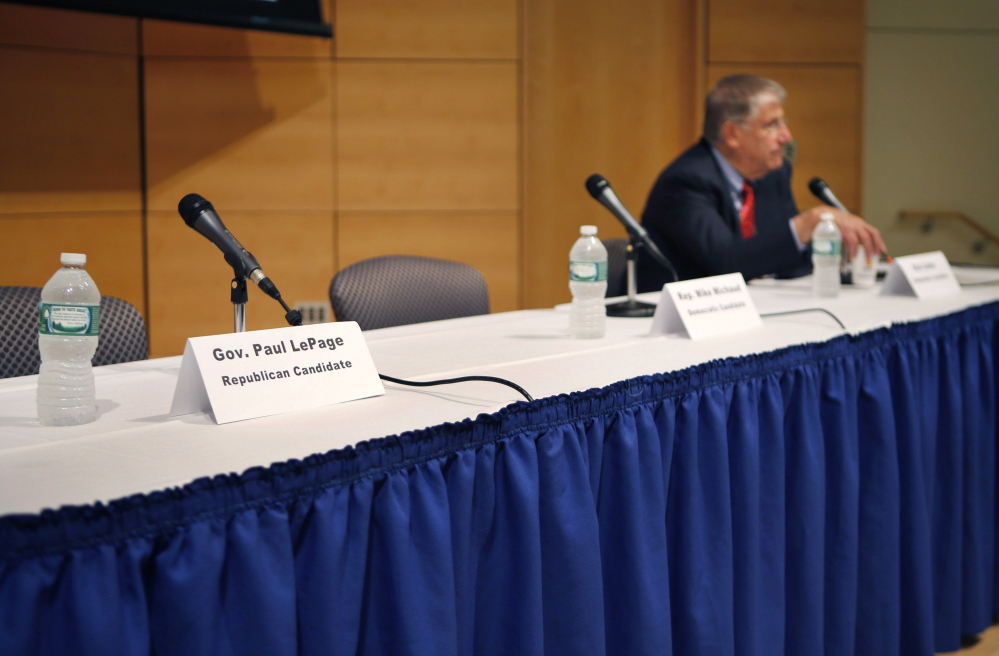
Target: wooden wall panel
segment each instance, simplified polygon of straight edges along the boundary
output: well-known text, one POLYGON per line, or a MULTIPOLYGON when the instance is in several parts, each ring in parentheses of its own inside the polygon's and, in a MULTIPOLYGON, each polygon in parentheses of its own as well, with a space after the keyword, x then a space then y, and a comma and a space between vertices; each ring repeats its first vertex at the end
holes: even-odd
POLYGON ((339 207, 343 210, 513 210, 518 208, 518 89, 517 66, 512 63, 487 63, 339 62, 337 70, 339 207))
POLYGON ((16 4, 0 3, 0 44, 117 54, 137 54, 139 19, 87 12, 38 7, 16 4))
POLYGON ((24 214, 0 214, 0 232, 3 236, 3 270, 0 276, 0 285, 42 286, 60 266, 59 255, 63 252, 77 252, 86 254, 88 258, 86 267, 102 294, 124 298, 143 312, 145 307, 143 265, 142 217, 140 211, 126 211, 40 213, 24 214))
POLYGON ((569 300, 566 268, 569 251, 581 224, 596 224, 603 239, 625 235, 614 217, 588 195, 583 184, 591 173, 604 174, 633 215, 639 218, 649 189, 661 169, 696 138, 693 129, 700 104, 698 97, 698 2, 691 0, 641 0, 616 4, 612 12, 600 0, 540 0, 525 3, 524 210, 525 306, 548 307, 569 300))
POLYGON ((418 213, 343 213, 338 218, 338 259, 341 268, 360 260, 382 255, 403 254, 442 258, 466 263, 476 267, 486 279, 489 290, 491 312, 520 309, 519 296, 520 278, 518 274, 519 234, 517 212, 493 212, 471 213, 454 212, 432 214, 418 213))
POLYGON ((735 73, 748 72, 772 79, 784 86, 788 94, 785 112, 795 143, 795 159, 793 189, 800 210, 812 207, 819 202, 807 191, 807 182, 814 176, 823 177, 846 207, 860 211, 862 124, 862 83, 859 69, 855 67, 761 66, 712 66, 707 69, 711 86, 720 78, 735 73))
POLYGON ((709 8, 708 35, 708 62, 862 63, 863 54, 865 0, 840 0, 836 2, 821 0, 770 0, 764 4, 757 0, 711 0, 709 8))
POLYGON ((148 200, 150 210, 175 210, 179 200, 190 191, 202 194, 220 210, 333 210, 333 114, 331 62, 320 60, 186 60, 150 59, 145 66, 148 200))
POLYGON ((230 58, 281 57, 328 58, 332 56, 333 40, 324 38, 253 30, 190 24, 168 21, 142 20, 142 46, 144 55, 154 57, 225 57, 230 58))
POLYGON ((336 0, 336 14, 337 56, 343 58, 461 58, 512 59, 518 56, 517 0, 422 0, 418 2, 400 2, 396 0, 336 0))
POLYGON ((141 206, 141 186, 138 70, 135 57, 0 46, 0 123, 0 212, 73 212, 95 210, 139 210, 141 206))
MULTIPOLYGON (((149 306, 151 355, 155 357, 181 354, 187 337, 233 332, 233 311, 229 292, 232 270, 214 245, 185 224, 175 211, 154 211, 148 216, 149 306)), ((222 215, 227 227, 258 260, 290 306, 301 300, 325 300, 333 271, 333 218, 331 212, 252 212, 232 211, 222 215)), ((287 325, 282 307, 251 284, 246 309, 247 330, 283 327, 287 325)))

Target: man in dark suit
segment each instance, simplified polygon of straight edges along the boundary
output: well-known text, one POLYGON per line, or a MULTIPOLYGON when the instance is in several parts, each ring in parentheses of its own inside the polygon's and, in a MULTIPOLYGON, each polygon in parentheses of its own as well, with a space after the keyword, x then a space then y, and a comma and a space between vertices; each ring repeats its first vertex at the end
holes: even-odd
MULTIPOLYGON (((799 213, 791 192, 791 165, 783 155, 792 138, 781 108, 787 94, 778 83, 751 75, 733 75, 720 80, 707 97, 703 138, 663 170, 650 192, 641 222, 684 280, 740 271, 747 280, 769 274, 791 278, 811 272, 809 242, 823 212, 832 212, 843 236, 844 250, 852 255, 860 243, 868 254, 879 254, 886 250, 878 230, 858 217, 824 205, 799 213)), ((640 258, 638 280, 641 291, 657 291, 673 277, 648 257, 640 258)))

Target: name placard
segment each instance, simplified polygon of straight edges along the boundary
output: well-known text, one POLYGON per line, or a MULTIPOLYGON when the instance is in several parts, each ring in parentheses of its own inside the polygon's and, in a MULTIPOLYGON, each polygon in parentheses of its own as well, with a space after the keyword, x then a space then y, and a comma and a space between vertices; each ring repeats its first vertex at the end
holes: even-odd
POLYGON ((661 298, 656 309, 650 335, 657 335, 685 331, 692 340, 711 336, 742 331, 763 324, 750 296, 743 276, 739 273, 735 273, 665 284, 661 298))
POLYGON ((320 324, 191 338, 187 340, 171 409, 170 416, 211 411, 219 424, 327 405, 384 394, 384 390, 357 322, 335 322, 320 324))
POLYGON ((883 294, 914 295, 921 299, 955 294, 960 292, 960 286, 944 254, 940 250, 921 254, 896 257, 886 277, 882 291, 883 294))

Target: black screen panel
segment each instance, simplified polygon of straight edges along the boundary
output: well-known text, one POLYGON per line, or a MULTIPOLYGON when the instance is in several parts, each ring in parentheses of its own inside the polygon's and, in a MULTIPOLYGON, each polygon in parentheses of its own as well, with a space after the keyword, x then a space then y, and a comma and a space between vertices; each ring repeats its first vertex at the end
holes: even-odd
POLYGON ((210 25, 328 37, 332 36, 331 26, 323 21, 320 0, 7 0, 17 3, 157 19, 206 24, 210 25))

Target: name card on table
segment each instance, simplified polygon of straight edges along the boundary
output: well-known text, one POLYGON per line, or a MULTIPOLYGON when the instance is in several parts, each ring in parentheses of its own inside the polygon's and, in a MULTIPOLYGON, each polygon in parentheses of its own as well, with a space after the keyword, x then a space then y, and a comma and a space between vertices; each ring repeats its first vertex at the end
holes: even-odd
POLYGON ((320 324, 191 338, 187 340, 171 409, 170 416, 212 411, 218 424, 272 415, 380 395, 385 393, 357 322, 335 322, 320 324))
POLYGON ((955 294, 960 292, 960 286, 944 254, 940 250, 922 254, 897 257, 887 275, 882 290, 882 294, 914 295, 921 299, 955 294))
POLYGON ((740 273, 734 273, 665 284, 655 312, 650 336, 685 331, 692 340, 740 331, 763 324, 750 296, 744 279, 740 273))

